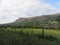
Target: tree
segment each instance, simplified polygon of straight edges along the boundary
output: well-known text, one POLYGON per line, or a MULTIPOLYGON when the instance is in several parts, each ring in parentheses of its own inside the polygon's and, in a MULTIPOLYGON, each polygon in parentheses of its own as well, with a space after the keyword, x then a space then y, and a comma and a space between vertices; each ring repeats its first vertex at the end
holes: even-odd
POLYGON ((57 20, 58 29, 60 26, 60 13, 57 17, 56 21, 57 20))
POLYGON ((57 23, 60 24, 60 15, 58 15, 57 19, 57 23))

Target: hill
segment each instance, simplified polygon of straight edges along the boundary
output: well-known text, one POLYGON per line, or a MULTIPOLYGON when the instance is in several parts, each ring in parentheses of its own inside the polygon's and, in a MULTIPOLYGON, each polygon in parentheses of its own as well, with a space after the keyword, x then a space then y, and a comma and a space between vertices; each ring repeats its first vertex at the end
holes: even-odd
POLYGON ((15 21, 15 22, 7 24, 3 24, 2 26, 17 26, 27 28, 27 27, 32 28, 59 28, 60 25, 58 25, 56 19, 58 16, 59 15, 60 15, 60 14, 54 14, 52 15, 46 15, 33 17, 25 18, 20 18, 15 21))

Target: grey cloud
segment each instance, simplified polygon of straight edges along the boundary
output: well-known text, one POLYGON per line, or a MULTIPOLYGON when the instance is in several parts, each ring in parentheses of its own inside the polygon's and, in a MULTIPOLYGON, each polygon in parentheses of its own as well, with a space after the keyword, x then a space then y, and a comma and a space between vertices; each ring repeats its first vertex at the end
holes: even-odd
POLYGON ((50 5, 45 3, 42 0, 2 0, 2 3, 0 3, 0 21, 3 22, 4 21, 4 22, 7 22, 6 20, 8 20, 8 22, 16 20, 16 18, 19 18, 19 17, 31 17, 31 16, 39 16, 39 15, 44 15, 44 14, 53 14, 53 13, 59 13, 60 12, 60 10, 57 9, 50 5), (3 21, 2 20, 3 20, 3 21), (4 20, 5 20, 5 21, 4 20))

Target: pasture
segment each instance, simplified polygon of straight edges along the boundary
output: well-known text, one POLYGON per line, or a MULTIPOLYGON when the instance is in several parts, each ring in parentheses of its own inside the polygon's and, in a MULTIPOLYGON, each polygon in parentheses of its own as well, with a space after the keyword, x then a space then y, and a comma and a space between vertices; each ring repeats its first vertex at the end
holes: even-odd
POLYGON ((44 38, 42 38, 42 29, 32 28, 18 28, 12 29, 14 28, 10 29, 12 28, 8 28, 1 30, 0 28, 0 45, 60 45, 60 31, 56 29, 55 30, 51 29, 44 29, 44 38))

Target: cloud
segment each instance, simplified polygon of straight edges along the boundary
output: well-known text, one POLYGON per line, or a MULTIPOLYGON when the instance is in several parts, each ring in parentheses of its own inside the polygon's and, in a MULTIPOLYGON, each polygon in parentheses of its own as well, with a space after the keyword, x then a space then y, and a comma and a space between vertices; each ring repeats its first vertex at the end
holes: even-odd
POLYGON ((0 3, 0 23, 5 22, 3 23, 10 22, 11 22, 15 20, 20 17, 26 17, 37 16, 41 15, 50 14, 59 13, 60 11, 60 10, 59 10, 56 8, 55 8, 52 6, 43 2, 42 0, 1 0, 0 3))
POLYGON ((57 2, 57 5, 60 6, 60 2, 57 2))

